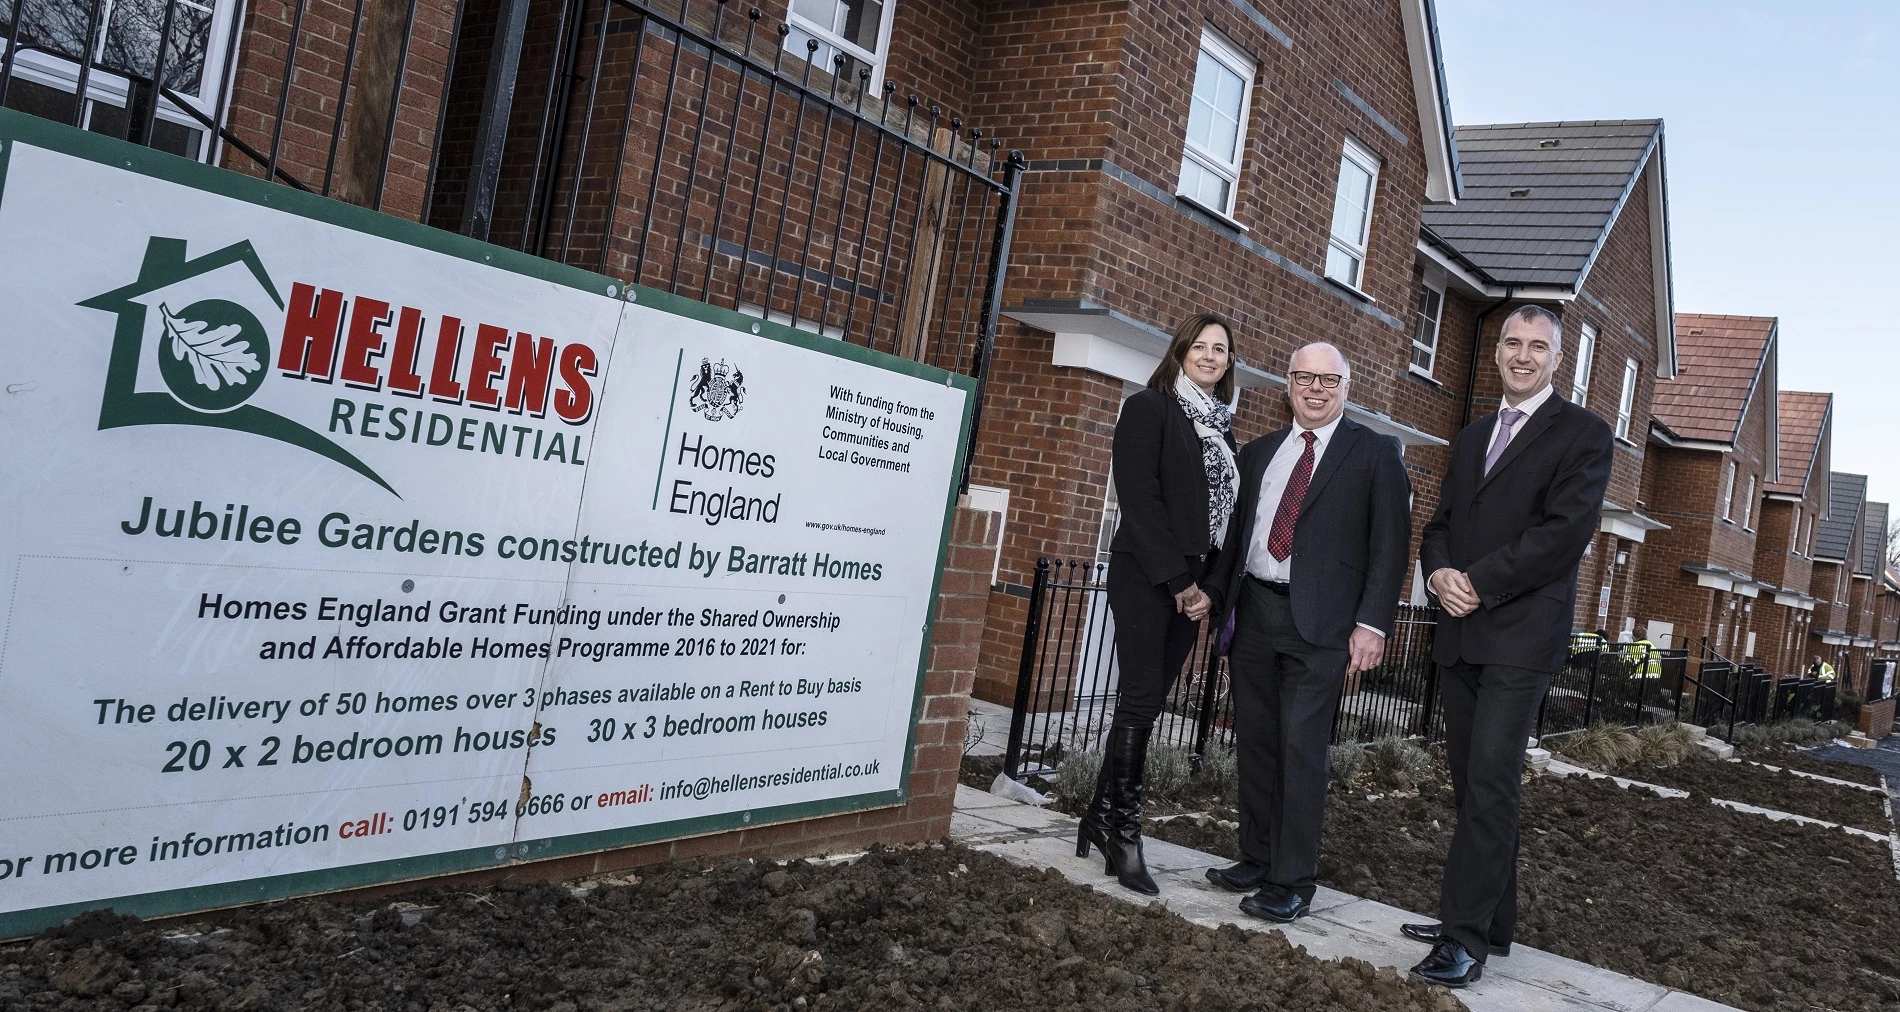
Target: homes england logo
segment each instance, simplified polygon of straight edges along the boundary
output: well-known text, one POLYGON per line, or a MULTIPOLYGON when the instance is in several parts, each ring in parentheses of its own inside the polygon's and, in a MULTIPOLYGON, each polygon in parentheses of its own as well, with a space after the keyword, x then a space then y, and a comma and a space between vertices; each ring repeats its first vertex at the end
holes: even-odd
POLYGON ((690 389, 689 406, 709 421, 718 421, 737 415, 743 406, 745 393, 743 372, 723 360, 715 365, 703 357, 699 373, 690 389))
POLYGON ((99 422, 100 430, 137 425, 194 425, 231 429, 294 445, 349 467, 395 494, 393 487, 365 463, 320 432, 253 403, 267 379, 272 356, 270 332, 259 315, 281 321, 284 300, 248 240, 188 259, 185 239, 151 237, 136 281, 81 302, 80 306, 117 314, 99 422))

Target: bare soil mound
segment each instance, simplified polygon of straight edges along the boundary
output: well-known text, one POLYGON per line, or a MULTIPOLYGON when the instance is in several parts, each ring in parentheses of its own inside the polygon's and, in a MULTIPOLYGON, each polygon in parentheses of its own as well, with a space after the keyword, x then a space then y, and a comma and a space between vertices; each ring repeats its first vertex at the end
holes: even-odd
POLYGON ((851 865, 675 864, 581 885, 533 884, 470 891, 423 890, 394 901, 352 904, 313 898, 154 926, 107 914, 90 914, 31 941, 0 947, 0 1008, 11 1010, 147 1009, 556 1010, 819 1010, 823 1009, 1118 1010, 1156 1009, 1452 1012, 1460 1007, 1450 995, 1359 961, 1323 962, 1289 946, 1280 934, 1197 927, 1157 906, 1141 909, 1066 882, 1057 872, 1034 872, 958 846, 872 852, 851 865))
MULTIPOLYGON (((1741 1008, 1766 1012, 1870 1012, 1900 1008, 1900 959, 1892 955, 1891 940, 1900 936, 1900 896, 1887 847, 1850 834, 1766 819, 1710 805, 1702 794, 1674 800, 1596 780, 1539 776, 1525 785, 1518 940, 1539 948, 1741 1008)), ((1429 915, 1437 911, 1444 856, 1455 824, 1451 793, 1440 775, 1414 793, 1335 792, 1329 800, 1320 877, 1329 886, 1429 915)), ((1234 833, 1177 818, 1154 828, 1156 837, 1232 857, 1234 833)))

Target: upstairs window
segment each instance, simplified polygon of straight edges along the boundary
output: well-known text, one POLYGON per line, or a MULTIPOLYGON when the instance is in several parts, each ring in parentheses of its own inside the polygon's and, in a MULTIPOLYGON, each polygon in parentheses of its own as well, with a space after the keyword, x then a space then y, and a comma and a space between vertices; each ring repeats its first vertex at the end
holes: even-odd
POLYGON ((1633 358, 1629 358, 1626 362, 1619 401, 1615 432, 1616 438, 1629 442, 1639 369, 1638 362, 1633 358))
POLYGON ((1326 264, 1326 276, 1355 289, 1361 288, 1368 243, 1379 164, 1377 156, 1347 137, 1340 163, 1326 264))
POLYGON ((1419 296, 1411 356, 1411 370, 1428 377, 1432 375, 1443 308, 1443 291, 1428 284, 1421 285, 1419 296))
POLYGON ((1725 522, 1733 522, 1732 506, 1736 472, 1736 465, 1733 459, 1725 461, 1722 473, 1721 491, 1720 498, 1721 508, 1720 517, 1725 522))
POLYGON ((792 0, 787 20, 791 30, 784 40, 784 49, 803 59, 808 54, 810 41, 820 43, 812 57, 820 69, 835 73, 844 80, 855 82, 861 69, 871 69, 869 88, 874 94, 882 88, 894 3, 880 0, 792 0), (840 54, 846 58, 843 68, 837 68, 836 59, 840 54))
MULTIPOLYGON (((0 52, 14 39, 21 45, 5 102, 8 107, 83 127, 97 133, 126 139, 144 103, 145 84, 155 71, 168 0, 100 0, 94 36, 86 38, 95 11, 91 3, 28 3, 0 5, 0 52), (82 56, 89 56, 93 67, 83 98, 76 95, 82 56), (16 10, 20 19, 17 27, 6 20, 16 10)), ((213 140, 187 107, 209 118, 217 114, 217 96, 226 75, 231 19, 237 6, 232 0, 173 0, 162 84, 172 95, 159 101, 149 146, 199 160, 209 159, 213 140)))
POLYGON ((1204 29, 1191 99, 1186 137, 1177 192, 1194 203, 1223 216, 1233 216, 1255 65, 1251 58, 1216 33, 1204 29))
POLYGON ((1594 327, 1586 323, 1582 327, 1574 360, 1574 369, 1570 400, 1576 404, 1587 407, 1587 399, 1594 360, 1594 353, 1597 340, 1597 332, 1594 327))
POLYGON ((1746 530, 1753 530, 1753 509, 1757 479, 1756 475, 1752 474, 1748 477, 1743 507, 1742 527, 1746 530))
POLYGON ((1791 523, 1788 550, 1791 554, 1797 552, 1799 545, 1799 539, 1803 508, 1802 504, 1797 503, 1794 508, 1793 522, 1791 523))

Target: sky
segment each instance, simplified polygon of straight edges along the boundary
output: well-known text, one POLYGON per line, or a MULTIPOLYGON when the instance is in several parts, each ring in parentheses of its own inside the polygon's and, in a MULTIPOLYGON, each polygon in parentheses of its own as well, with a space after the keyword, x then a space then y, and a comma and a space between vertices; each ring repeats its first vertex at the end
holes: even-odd
POLYGON ((1435 0, 1452 111, 1456 124, 1663 117, 1676 310, 1779 317, 1781 388, 1835 392, 1833 470, 1869 474, 1872 501, 1900 501, 1900 201, 1900 2, 1619 0, 1435 0))

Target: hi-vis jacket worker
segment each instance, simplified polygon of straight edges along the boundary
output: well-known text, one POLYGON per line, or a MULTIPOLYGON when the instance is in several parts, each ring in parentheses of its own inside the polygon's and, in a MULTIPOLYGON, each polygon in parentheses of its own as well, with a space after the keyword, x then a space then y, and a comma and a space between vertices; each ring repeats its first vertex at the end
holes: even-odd
POLYGON ((1632 675, 1644 678, 1658 678, 1661 673, 1660 659, 1657 646, 1645 636, 1631 644, 1629 654, 1633 667, 1632 675))
POLYGON ((1817 656, 1809 668, 1809 676, 1831 684, 1835 679, 1835 672, 1832 666, 1817 656))

